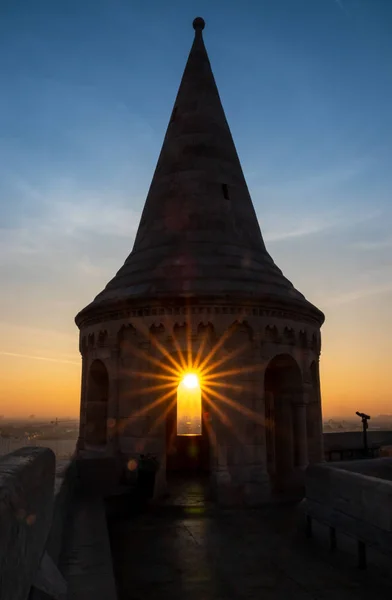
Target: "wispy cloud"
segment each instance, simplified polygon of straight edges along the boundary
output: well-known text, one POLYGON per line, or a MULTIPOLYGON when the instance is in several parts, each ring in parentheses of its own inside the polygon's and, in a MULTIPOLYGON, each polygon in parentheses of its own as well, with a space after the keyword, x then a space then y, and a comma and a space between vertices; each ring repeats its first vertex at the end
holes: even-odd
POLYGON ((323 299, 323 306, 335 306, 350 303, 364 298, 388 293, 392 293, 392 283, 387 283, 378 285, 370 286, 366 288, 358 289, 340 294, 327 298, 323 299))
POLYGON ((280 174, 277 179, 269 182, 254 181, 252 188, 252 193, 253 197, 265 198, 269 200, 284 199, 293 202, 310 195, 314 198, 314 194, 319 194, 323 196, 340 187, 347 182, 354 180, 373 164, 372 160, 368 157, 361 157, 352 160, 346 164, 334 164, 328 167, 319 170, 313 169, 296 177, 284 177, 280 174))
POLYGON ((383 249, 388 248, 392 248, 392 239, 365 240, 359 242, 355 242, 351 245, 356 249, 360 250, 369 251, 383 249))
MULTIPOLYGON (((70 338, 61 342, 60 347, 69 347, 70 351, 77 342, 77 332, 74 322, 74 315, 96 296, 117 271, 131 250, 140 215, 128 205, 128 199, 120 194, 91 190, 78 190, 78 186, 62 182, 44 189, 35 188, 23 183, 25 206, 34 206, 34 216, 24 213, 18 215, 18 222, 11 227, 0 229, 0 278, 2 285, 2 292, 0 296, 0 309, 12 326, 2 336, 1 350, 43 359, 52 355, 52 348, 59 345, 59 341, 48 339, 44 328, 68 332, 70 338), (33 335, 26 335, 26 327, 41 323, 44 330, 33 335)), ((129 201, 134 207, 135 197, 129 201)))
POLYGON ((70 364, 80 366, 80 362, 73 361, 64 359, 36 356, 29 355, 16 353, 0 351, 0 355, 18 358, 26 359, 30 359, 50 362, 64 364, 70 364))
POLYGON ((342 12, 348 17, 350 16, 344 4, 343 5, 343 0, 334 0, 336 5, 337 5, 342 12))
POLYGON ((275 229, 270 229, 264 225, 262 228, 265 232, 263 236, 266 242, 278 242, 288 240, 294 238, 299 238, 321 232, 333 228, 332 223, 327 223, 323 220, 318 220, 317 218, 309 219, 304 218, 301 222, 293 223, 288 229, 279 229, 279 223, 276 224, 277 228, 275 229))
MULTIPOLYGON (((91 237, 89 250, 92 254, 97 245, 102 244, 102 237, 111 236, 118 240, 125 239, 131 244, 136 232, 140 215, 128 206, 124 198, 109 194, 103 194, 93 190, 78 190, 66 182, 61 182, 44 191, 36 189, 24 182, 19 182, 18 186, 28 200, 39 204, 39 214, 33 217, 21 216, 18 225, 12 228, 0 229, 0 263, 7 264, 20 260, 26 261, 29 255, 33 259, 35 255, 52 255, 54 261, 60 245, 71 250, 70 257, 75 255, 75 245, 80 247, 81 268, 83 272, 89 271, 92 265, 84 255, 86 251, 84 241, 87 235, 91 237)), ((110 255, 110 246, 107 251, 110 255)))
POLYGON ((381 212, 377 210, 373 210, 362 214, 338 211, 330 211, 327 213, 320 213, 310 217, 306 215, 297 214, 296 219, 291 219, 289 223, 286 216, 279 214, 270 214, 268 219, 260 223, 265 241, 270 242, 277 242, 289 240, 295 238, 301 238, 315 234, 322 233, 334 232, 358 226, 359 224, 367 222, 380 216, 381 212))

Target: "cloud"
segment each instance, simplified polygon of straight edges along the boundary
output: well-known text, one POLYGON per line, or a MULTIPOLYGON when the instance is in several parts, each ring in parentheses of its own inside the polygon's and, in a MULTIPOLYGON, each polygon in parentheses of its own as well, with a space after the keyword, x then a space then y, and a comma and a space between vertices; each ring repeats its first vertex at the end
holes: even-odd
POLYGON ((335 306, 350 303, 364 298, 392 292, 392 283, 386 283, 365 288, 359 289, 344 293, 333 296, 329 298, 323 299, 323 306, 335 306))
POLYGON ((354 227, 380 216, 381 211, 374 210, 362 214, 338 211, 330 211, 326 213, 315 214, 313 217, 297 215, 296 218, 288 222, 286 217, 281 214, 270 214, 269 217, 260 224, 265 242, 279 242, 289 240, 295 238, 301 238, 319 233, 323 233, 334 232, 354 227))
POLYGON ((277 242, 310 235, 324 231, 330 227, 321 221, 305 219, 305 220, 292 225, 290 229, 280 230, 279 229, 271 230, 264 226, 263 228, 265 232, 263 235, 265 242, 277 242))
POLYGON ((281 173, 278 176, 277 180, 269 183, 264 183, 256 182, 252 187, 252 197, 258 196, 261 200, 265 197, 268 201, 273 200, 303 201, 304 197, 310 197, 314 200, 319 194, 323 197, 332 190, 342 186, 345 182, 350 182, 357 177, 363 175, 364 171, 373 163, 369 157, 360 158, 354 159, 347 164, 336 164, 318 171, 313 169, 305 174, 292 178, 284 178, 281 173))
POLYGON ((86 250, 83 241, 89 235, 91 244, 90 251, 94 253, 94 248, 102 242, 101 237, 111 237, 133 241, 139 221, 139 214, 128 206, 123 197, 98 192, 94 190, 77 190, 67 182, 61 182, 43 192, 34 188, 23 182, 19 182, 18 187, 31 202, 40 203, 36 216, 20 216, 17 227, 0 229, 0 265, 22 260, 34 259, 34 255, 47 255, 54 260, 59 247, 68 248, 71 256, 75 254, 75 245, 80 247, 81 267, 84 272, 91 270, 92 264, 84 254, 86 250))
POLYGON ((70 364, 80 366, 81 363, 79 362, 69 360, 46 357, 39 356, 35 356, 23 354, 0 351, 0 355, 18 358, 38 360, 51 362, 63 364, 70 364))
POLYGON ((39 323, 44 328, 70 332, 75 345, 78 341, 73 317, 79 310, 91 302, 118 270, 131 250, 139 221, 139 215, 131 206, 135 204, 135 198, 128 199, 125 194, 94 190, 81 190, 70 182, 57 181, 57 185, 39 189, 31 188, 22 182, 27 206, 32 206, 35 214, 15 213, 16 226, 0 229, 0 278, 2 285, 2 292, 0 296, 0 310, 10 324, 23 326, 21 331, 9 331, 0 346, 3 351, 18 352, 31 356, 51 356, 53 347, 71 346, 71 342, 46 342, 45 334, 28 336, 23 328, 39 323))
POLYGON ((341 11, 345 13, 346 16, 350 16, 345 6, 344 5, 342 0, 334 0, 336 5, 338 6, 341 11))
POLYGON ((358 242, 353 243, 352 245, 355 249, 367 251, 389 248, 392 248, 392 239, 382 239, 378 240, 366 240, 358 242))

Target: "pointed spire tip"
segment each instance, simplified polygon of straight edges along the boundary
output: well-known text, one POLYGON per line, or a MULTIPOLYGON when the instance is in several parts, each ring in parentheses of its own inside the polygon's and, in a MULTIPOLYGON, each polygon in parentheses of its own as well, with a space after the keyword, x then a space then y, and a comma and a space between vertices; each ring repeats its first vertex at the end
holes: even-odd
POLYGON ((204 19, 200 17, 196 17, 193 22, 193 28, 196 30, 194 31, 200 30, 201 32, 204 28, 205 26, 205 22, 204 19))

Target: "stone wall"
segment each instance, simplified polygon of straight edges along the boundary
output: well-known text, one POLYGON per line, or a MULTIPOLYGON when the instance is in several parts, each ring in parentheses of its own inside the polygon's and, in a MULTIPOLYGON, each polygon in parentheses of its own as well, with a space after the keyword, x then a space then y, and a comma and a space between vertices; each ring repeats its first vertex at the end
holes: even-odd
POLYGON ((360 542, 371 545, 383 552, 388 553, 392 552, 392 459, 388 458, 354 461, 333 465, 327 464, 312 465, 308 467, 305 478, 306 484, 306 498, 303 506, 307 515, 345 534, 352 536, 360 542))
MULTIPOLYGON (((172 400, 166 377, 181 372, 181 356, 187 356, 190 349, 193 358, 207 359, 206 367, 215 369, 214 377, 221 373, 222 389, 205 389, 204 400, 210 397, 207 409, 212 437, 210 461, 211 485, 215 490, 224 479, 223 496, 228 497, 228 483, 233 489, 233 503, 256 504, 270 500, 271 485, 267 471, 265 396, 265 371, 275 356, 284 356, 297 366, 301 390, 291 390, 286 413, 301 413, 295 424, 298 430, 295 439, 299 456, 290 485, 297 487, 297 478, 303 483, 303 467, 309 462, 318 462, 323 459, 321 406, 318 358, 321 344, 319 326, 315 321, 285 311, 267 310, 254 306, 209 306, 200 302, 197 306, 159 306, 129 310, 127 314, 113 315, 106 321, 84 323, 80 333, 80 347, 83 363, 80 426, 78 453, 80 457, 120 457, 126 465, 141 453, 157 454, 160 464, 156 482, 156 495, 163 495, 166 491, 166 417, 172 400), (106 426, 106 444, 91 444, 90 429, 97 425, 88 411, 88 404, 93 401, 91 374, 97 367, 106 369, 108 380, 108 393, 98 390, 98 396, 107 398, 107 419, 101 419, 106 426)), ((276 423, 276 430, 281 429, 281 423, 276 423)))
MULTIPOLYGON (((324 451, 329 452, 344 450, 363 450, 363 431, 355 431, 353 432, 328 432, 323 434, 324 444, 324 451)), ((392 445, 392 431, 372 430, 367 431, 368 446, 371 447, 376 446, 376 447, 392 445)))
POLYGON ((0 598, 6 600, 40 600, 48 597, 43 590, 55 592, 55 597, 60 598, 65 592, 66 585, 56 567, 59 561, 76 483, 76 465, 74 461, 61 461, 56 465, 54 453, 48 448, 26 447, 0 458, 0 598))
POLYGON ((40 448, 23 448, 1 458, 0 465, 0 598, 7 600, 26 600, 35 577, 37 573, 51 527, 54 502, 55 456, 51 450, 40 448))

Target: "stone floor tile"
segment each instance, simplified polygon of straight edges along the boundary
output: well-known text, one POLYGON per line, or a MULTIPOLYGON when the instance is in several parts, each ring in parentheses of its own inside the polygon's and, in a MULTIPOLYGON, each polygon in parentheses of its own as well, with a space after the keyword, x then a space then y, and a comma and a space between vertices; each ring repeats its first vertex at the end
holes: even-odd
MULTIPOLYGON (((194 515, 170 510, 170 503, 166 503, 167 512, 153 509, 148 513, 122 522, 112 523, 110 528, 113 560, 120 600, 197 600, 304 600, 369 600, 382 600, 392 594, 392 581, 378 578, 376 572, 361 572, 341 557, 331 555, 327 547, 317 540, 307 540, 298 527, 298 515, 295 507, 282 507, 243 511, 215 511, 194 515)), ((186 501, 193 501, 191 495, 184 494, 186 501)))

